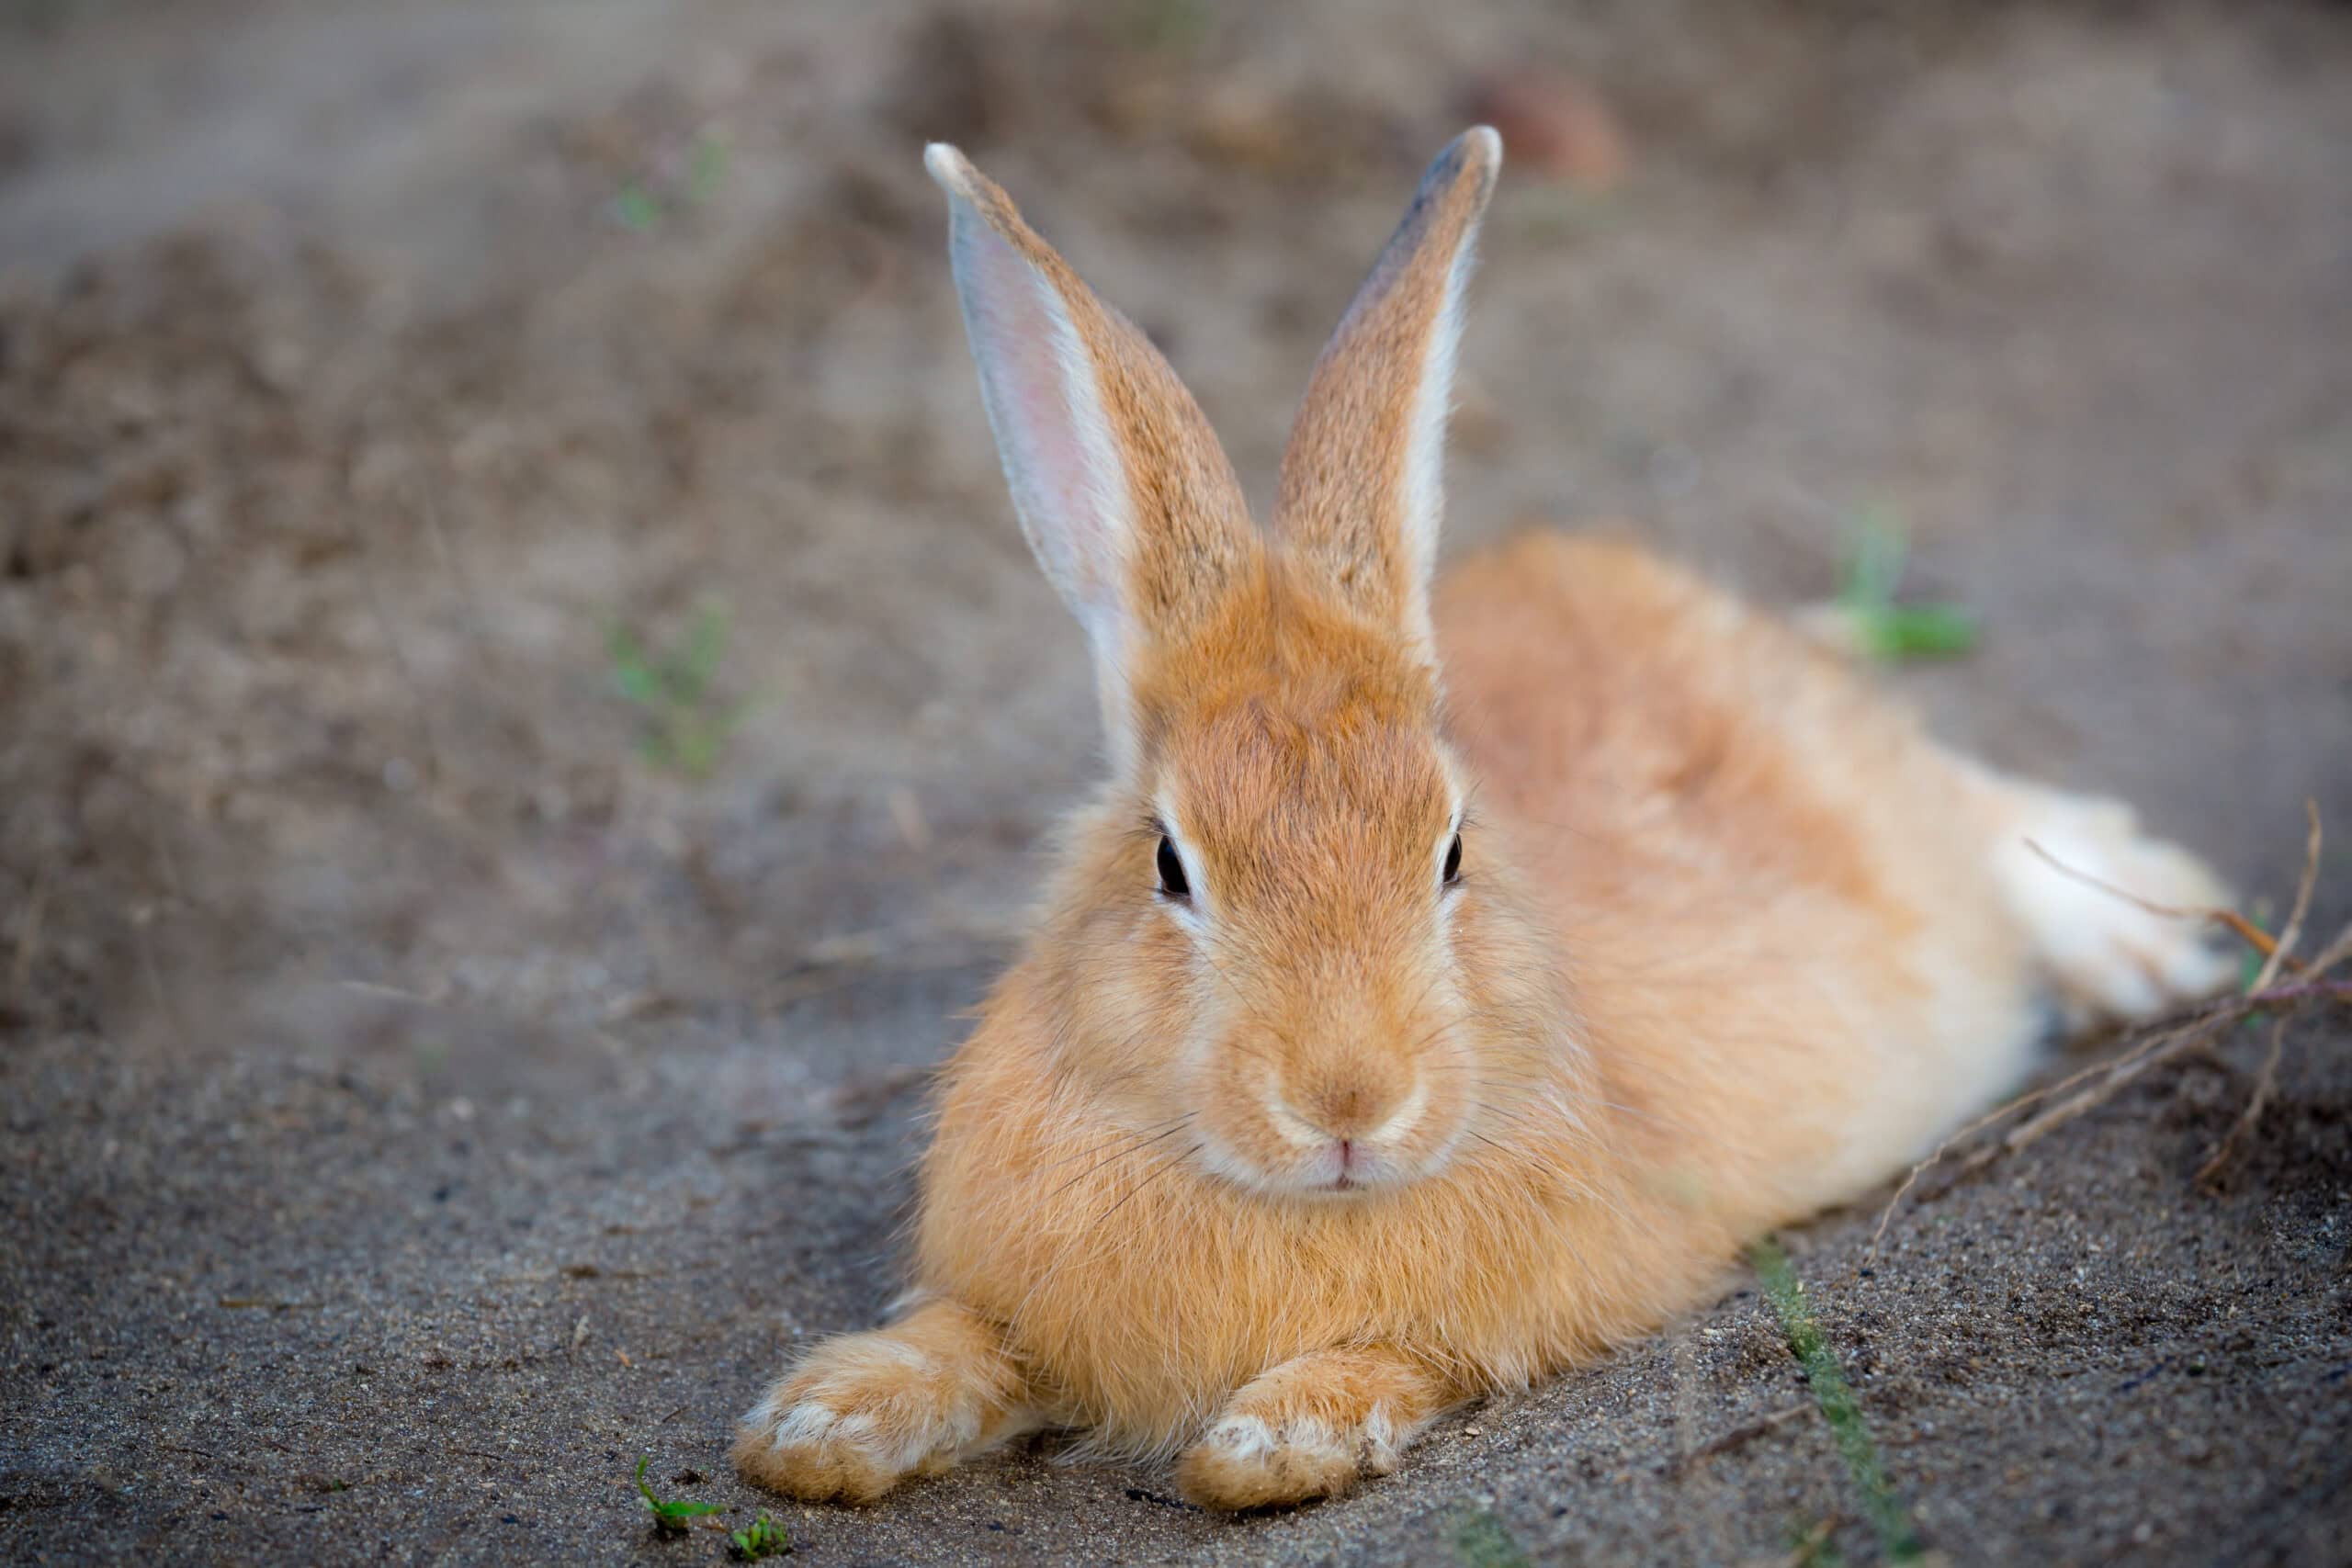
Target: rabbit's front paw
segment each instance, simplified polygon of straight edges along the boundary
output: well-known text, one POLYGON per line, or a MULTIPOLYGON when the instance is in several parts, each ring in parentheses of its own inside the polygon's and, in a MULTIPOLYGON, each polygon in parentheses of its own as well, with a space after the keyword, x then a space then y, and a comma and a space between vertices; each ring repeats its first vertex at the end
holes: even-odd
POLYGON ((2037 791, 2015 821, 2014 837, 1997 850, 1996 864, 2009 906, 2026 930, 2071 1024, 2103 1019, 2134 1023, 2228 987, 2237 972, 2234 961, 2211 942, 2204 920, 2154 912, 2146 903, 2191 911, 2227 904, 2228 893, 2210 868, 2185 849, 2142 833, 2132 809, 2115 802, 2037 791))
POLYGON ((1184 1495, 1207 1506, 1236 1509, 1299 1502, 1344 1493, 1363 1473, 1385 1474, 1394 1470, 1401 1457, 1392 1424, 1376 1409, 1360 1422, 1343 1426, 1304 1413, 1287 1417, 1245 1414, 1225 1416, 1181 1459, 1178 1476, 1184 1495))
POLYGON ((1448 1391, 1419 1364, 1376 1348, 1316 1353, 1298 1358, 1258 1378, 1238 1393, 1204 1436, 1181 1457, 1177 1475, 1183 1494, 1208 1507, 1238 1509, 1297 1503, 1346 1492, 1362 1477, 1393 1472, 1414 1436, 1448 1400, 1448 1391))
POLYGON ((1019 1382, 989 1330, 951 1304, 927 1306, 890 1330, 843 1336, 820 1345, 749 1414, 739 1429, 732 1458, 746 1480, 803 1500, 872 1503, 910 1474, 938 1474, 962 1457, 1025 1429, 1019 1382))

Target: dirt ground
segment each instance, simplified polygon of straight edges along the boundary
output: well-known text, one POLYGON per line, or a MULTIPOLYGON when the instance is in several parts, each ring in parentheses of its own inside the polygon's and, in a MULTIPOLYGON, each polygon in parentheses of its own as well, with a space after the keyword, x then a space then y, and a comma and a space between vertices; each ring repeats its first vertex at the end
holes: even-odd
MULTIPOLYGON (((1857 515, 1908 527, 1918 589, 1982 615, 1975 656, 1898 678, 1943 730, 2008 765, 2127 795, 2276 908, 2293 884, 2306 796, 2352 838, 2352 8, 2315 4, 1453 3, 1020 6, 47 0, 0 16, 0 1555, 13 1562, 717 1562, 720 1536, 657 1541, 628 1480, 634 1462, 741 1526, 763 1505, 723 1464, 729 1423, 803 1337, 872 1323, 890 1294, 928 1067, 1016 939, 1042 831, 1095 766, 1082 640, 1028 563, 1003 498, 956 314, 922 139, 961 140, 1092 279, 1167 345, 1261 499, 1306 367, 1430 155, 1506 65, 1568 73, 1608 107, 1625 154, 1611 189, 1514 163, 1487 224, 1451 478, 1451 549, 1527 522, 1615 517, 1773 603, 1821 596, 1857 515), (711 691, 633 706, 616 636, 700 649, 711 691)), ((2255 1147, 2209 1192, 2193 1173, 2245 1101, 2260 1041, 2233 1039, 1969 1182, 1932 1180, 1871 1266, 1869 1211, 1831 1216, 1785 1239, 1926 1540, 1958 1562, 2340 1562, 2352 1493, 2352 1017, 2303 1019, 2255 1147)), ((1056 1462, 1050 1439, 861 1512, 779 1506, 808 1563, 1601 1563, 1875 1559, 1859 1493, 1751 1277, 1699 1314, 1588 1373, 1447 1420, 1403 1472, 1339 1504, 1232 1521, 1184 1508, 1160 1470, 1056 1462)), ((2332 851, 2318 925, 2352 919, 2352 855, 2332 851)))

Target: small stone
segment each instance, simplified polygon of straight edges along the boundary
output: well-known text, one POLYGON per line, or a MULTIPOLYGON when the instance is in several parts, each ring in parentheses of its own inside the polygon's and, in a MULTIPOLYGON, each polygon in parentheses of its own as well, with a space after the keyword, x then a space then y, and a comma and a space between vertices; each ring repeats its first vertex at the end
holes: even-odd
POLYGON ((1503 139, 1508 156, 1517 167, 1534 170, 1554 180, 1594 192, 1607 191, 1622 182, 1628 160, 1626 140, 1615 116, 1591 85, 1567 73, 1521 67, 1498 73, 1476 85, 1467 96, 1471 117, 1492 125, 1503 139))

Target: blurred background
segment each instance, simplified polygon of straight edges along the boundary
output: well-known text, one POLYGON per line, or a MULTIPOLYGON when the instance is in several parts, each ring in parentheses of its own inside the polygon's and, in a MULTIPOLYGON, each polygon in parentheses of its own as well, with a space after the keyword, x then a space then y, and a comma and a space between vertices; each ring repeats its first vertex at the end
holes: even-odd
MULTIPOLYGON (((865 1325, 889 1297, 926 1070, 1017 940, 1041 834, 1097 766, 1084 649, 1013 528, 961 336, 922 141, 958 141, 1193 387, 1260 506, 1311 360, 1438 146, 1478 118, 1509 145, 1474 296, 1449 473, 1451 551, 1523 527, 1615 521, 1771 604, 1825 600, 1902 546, 1902 597, 1965 613, 1963 657, 1888 671, 1945 733, 2012 767, 2130 797, 2275 908, 2293 885, 2307 796, 2352 836, 2352 12, 2320 0, 1215 4, 1213 0, 786 5, 735 0, 12 0, 0 14, 0 1545, 55 1560, 702 1560, 721 1538, 654 1546, 628 1469, 751 1516, 722 1460, 727 1424, 803 1334, 865 1325)), ((2264 1152, 2219 1196, 2188 1178, 2245 1092, 2228 1051, 1941 1200, 1864 1280, 1852 1215, 1794 1240, 1925 1538, 1960 1561, 2320 1561, 2352 1490, 2345 1248, 2352 1099, 2341 1026, 2290 1062, 2264 1152)), ((782 1508, 814 1561, 1736 1561, 1883 1549, 1820 1423, 1754 1425, 1804 1394, 1769 1312, 1738 1290, 1589 1377, 1449 1424, 1408 1473, 1343 1505, 1231 1526, 1183 1511, 1152 1467, 988 1465, 869 1517, 782 1508)))

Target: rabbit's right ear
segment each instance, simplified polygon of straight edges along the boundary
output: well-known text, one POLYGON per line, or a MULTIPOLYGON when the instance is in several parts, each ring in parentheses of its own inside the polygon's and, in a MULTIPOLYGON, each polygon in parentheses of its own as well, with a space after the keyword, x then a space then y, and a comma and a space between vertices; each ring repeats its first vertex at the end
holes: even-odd
POLYGON ((1136 654, 1154 641, 1179 637, 1194 626, 1261 548, 1230 465, 1193 400, 1148 338, 1095 297, 1061 257, 1025 223, 1009 197, 953 146, 935 142, 925 151, 925 166, 951 198, 951 259, 986 407, 1021 525, 1042 568, 1083 625, 1092 646, 1113 752, 1123 764, 1134 752, 1129 682, 1136 654))

